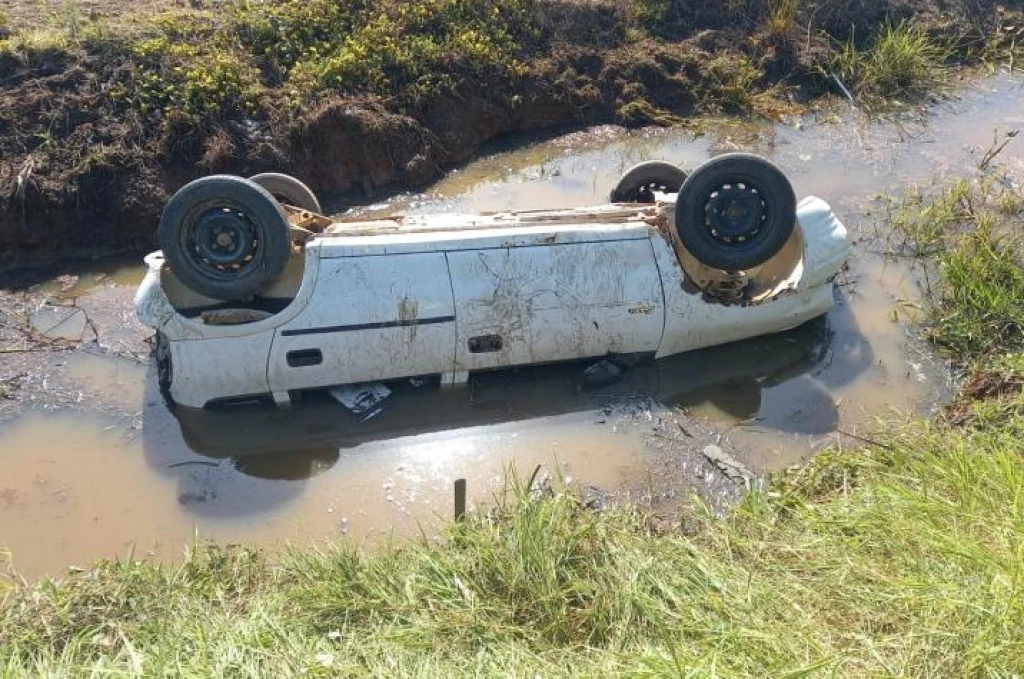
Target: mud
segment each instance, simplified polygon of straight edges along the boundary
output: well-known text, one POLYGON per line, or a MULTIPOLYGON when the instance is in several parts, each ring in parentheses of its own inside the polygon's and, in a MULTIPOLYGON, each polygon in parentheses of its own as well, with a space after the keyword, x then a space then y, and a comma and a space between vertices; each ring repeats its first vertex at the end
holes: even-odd
MULTIPOLYGON (((0 56, 0 271, 116 252, 139 253, 153 246, 159 215, 170 194, 191 178, 215 172, 249 175, 264 171, 287 171, 307 181, 319 192, 345 194, 348 201, 369 201, 394 188, 420 188, 471 157, 488 141, 519 132, 612 123, 635 125, 678 122, 696 113, 720 110, 782 115, 828 92, 830 86, 815 67, 834 41, 868 35, 884 22, 909 18, 963 46, 964 56, 1002 22, 1016 23, 1006 9, 993 1, 888 0, 872 3, 830 3, 779 32, 759 28, 773 4, 757 0, 738 3, 679 2, 639 40, 626 29, 636 17, 630 3, 549 0, 536 5, 539 38, 526 55, 526 72, 519 83, 481 81, 470 72, 452 74, 460 84, 455 90, 434 92, 411 111, 392 110, 391 103, 345 93, 319 105, 291 110, 288 92, 274 91, 259 115, 228 111, 196 123, 172 122, 146 116, 109 96, 109 92, 135 80, 133 59, 113 48, 45 49, 22 58, 0 56), (727 75, 756 63, 764 74, 738 94, 727 75), (766 106, 754 106, 753 95, 781 85, 787 94, 766 106)), ((94 0, 85 8, 103 16, 118 15, 119 0, 94 0)), ((14 20, 19 27, 32 22, 26 3, 16 2, 14 20)))
MULTIPOLYGON (((1019 80, 1000 75, 920 117, 869 122, 843 108, 783 125, 708 123, 713 135, 603 127, 494 152, 450 175, 425 194, 402 196, 359 210, 358 214, 558 207, 602 202, 622 170, 640 160, 660 158, 692 167, 714 152, 738 147, 766 152, 788 171, 800 194, 815 193, 832 201, 857 242, 850 270, 837 290, 837 307, 829 316, 785 334, 639 364, 620 383, 596 390, 583 388, 587 363, 478 376, 467 390, 440 392, 436 385, 398 384, 380 417, 360 422, 325 394, 313 394, 292 411, 204 412, 167 410, 148 359, 148 332, 134 320, 131 299, 143 269, 137 262, 104 261, 59 278, 0 290, 0 389, 0 547, 12 550, 15 567, 28 577, 60 573, 67 567, 129 552, 173 560, 193 538, 271 545, 346 537, 364 545, 395 536, 434 535, 451 518, 453 480, 468 478, 471 502, 488 504, 510 467, 527 477, 537 465, 612 501, 641 502, 670 518, 695 495, 722 512, 745 491, 703 454, 713 445, 760 474, 790 466, 825 446, 869 433, 877 418, 899 413, 925 413, 942 402, 947 387, 943 366, 914 338, 920 280, 908 262, 882 258, 885 223, 873 197, 916 183, 932 182, 936 173, 969 174, 991 142, 993 131, 1024 126, 1024 89, 1019 80), (43 338, 30 319, 47 305, 82 309, 90 323, 81 343, 43 338)), ((1024 175, 1024 159, 1013 146, 1002 156, 1011 182, 1024 175)))

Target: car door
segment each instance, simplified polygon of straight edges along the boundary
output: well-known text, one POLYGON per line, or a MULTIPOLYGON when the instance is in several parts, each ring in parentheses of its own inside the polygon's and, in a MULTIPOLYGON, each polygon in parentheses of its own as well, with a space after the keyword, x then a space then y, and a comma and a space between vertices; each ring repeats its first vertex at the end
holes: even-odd
POLYGON ((656 352, 664 329, 664 308, 661 281, 649 237, 620 240, 572 243, 448 252, 448 257, 457 314, 456 372, 462 372, 515 365, 534 364, 624 353, 656 352))
POLYGON ((455 312, 445 253, 431 253, 357 255, 321 259, 315 290, 302 313, 278 329, 275 335, 268 368, 269 383, 275 392, 450 372, 454 363, 455 312))

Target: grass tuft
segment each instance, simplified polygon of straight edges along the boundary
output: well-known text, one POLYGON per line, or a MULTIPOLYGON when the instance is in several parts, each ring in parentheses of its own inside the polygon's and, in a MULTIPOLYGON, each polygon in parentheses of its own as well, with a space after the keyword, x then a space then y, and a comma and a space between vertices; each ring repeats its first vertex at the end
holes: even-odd
POLYGON ((1024 256, 1024 195, 1019 188, 1004 185, 992 172, 976 180, 957 180, 931 195, 913 191, 891 214, 893 230, 891 242, 897 254, 934 258, 941 278, 931 299, 930 332, 932 340, 948 350, 961 364, 970 364, 997 354, 1024 351, 1024 256))
POLYGON ((941 89, 944 80, 942 67, 953 53, 936 39, 910 23, 885 24, 866 49, 859 49, 853 37, 841 45, 828 62, 825 75, 834 74, 861 96, 888 99, 912 98, 941 89))
POLYGON ((801 0, 771 0, 769 3, 769 15, 766 26, 767 31, 771 34, 780 35, 790 35, 797 27, 797 19, 798 13, 801 7, 801 0))

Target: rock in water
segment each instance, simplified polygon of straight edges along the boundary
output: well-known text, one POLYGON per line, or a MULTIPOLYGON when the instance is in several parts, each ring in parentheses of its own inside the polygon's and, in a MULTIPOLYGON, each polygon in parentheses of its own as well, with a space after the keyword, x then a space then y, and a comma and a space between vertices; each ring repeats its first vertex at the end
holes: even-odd
POLYGON ((727 477, 736 482, 745 485, 748 489, 752 488, 756 479, 756 475, 745 465, 724 451, 720 446, 714 445, 708 445, 702 450, 705 457, 719 468, 727 477))

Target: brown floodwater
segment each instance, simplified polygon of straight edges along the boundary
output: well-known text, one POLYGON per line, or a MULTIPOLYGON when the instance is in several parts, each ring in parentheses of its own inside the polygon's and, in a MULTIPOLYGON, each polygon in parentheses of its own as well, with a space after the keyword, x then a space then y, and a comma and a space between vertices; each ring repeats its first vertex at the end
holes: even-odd
MULTIPOLYGON (((102 262, 26 291, 0 290, 2 346, 19 346, 16 329, 60 322, 78 334, 78 308, 88 317, 80 348, 0 356, 0 395, 0 550, 10 550, 15 568, 28 578, 131 552, 173 559, 194 539, 274 545, 340 538, 370 543, 396 536, 433 535, 451 517, 453 480, 467 478, 471 503, 489 504, 511 469, 526 477, 539 465, 571 482, 654 503, 695 492, 713 503, 739 493, 700 453, 713 443, 760 472, 781 469, 848 434, 864 433, 893 413, 924 414, 942 399, 947 384, 943 365, 915 337, 914 324, 921 295, 918 276, 907 264, 880 256, 885 223, 875 198, 947 175, 970 175, 995 134, 1024 126, 1024 88, 1019 80, 1001 74, 970 87, 959 97, 915 114, 870 121, 842 105, 781 124, 707 121, 703 136, 677 130, 626 130, 608 127, 544 139, 521 140, 516 148, 496 148, 421 194, 400 196, 350 213, 365 215, 569 207, 603 202, 623 170, 642 160, 664 159, 692 169, 715 152, 740 149, 762 153, 782 165, 800 194, 827 198, 850 229, 856 249, 830 315, 789 333, 640 364, 619 384, 596 391, 582 388, 582 364, 481 375, 465 390, 440 391, 436 385, 398 385, 379 416, 363 422, 321 393, 312 395, 294 409, 221 412, 169 411, 157 390, 144 329, 133 318, 131 299, 143 269, 135 263, 102 262)), ((1013 145, 999 159, 1008 167, 1007 182, 1024 175, 1022 156, 1013 145)))

